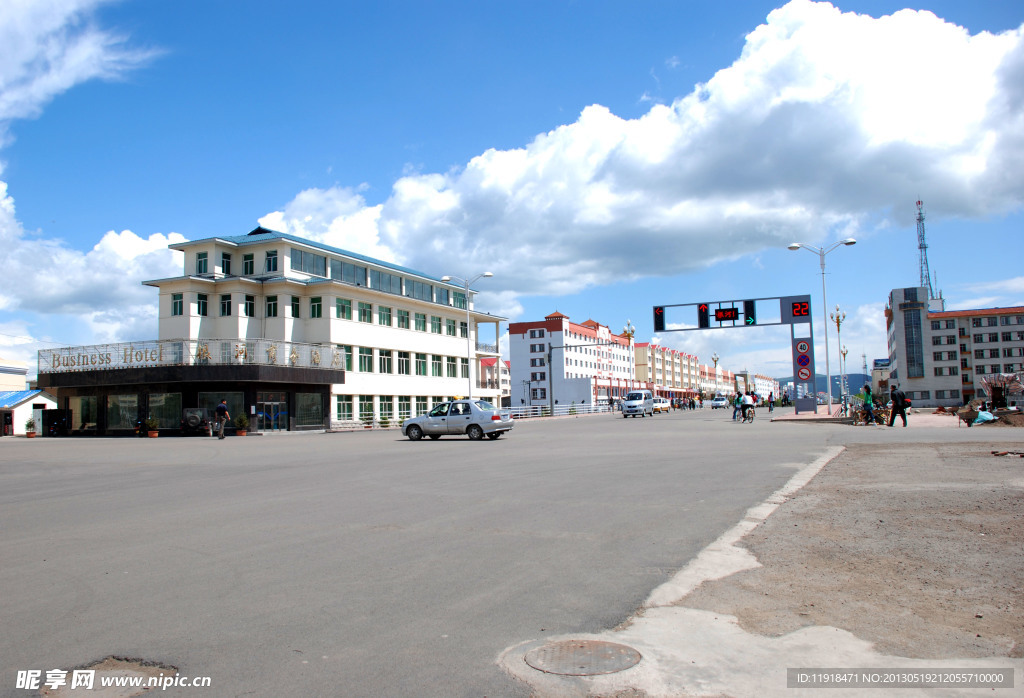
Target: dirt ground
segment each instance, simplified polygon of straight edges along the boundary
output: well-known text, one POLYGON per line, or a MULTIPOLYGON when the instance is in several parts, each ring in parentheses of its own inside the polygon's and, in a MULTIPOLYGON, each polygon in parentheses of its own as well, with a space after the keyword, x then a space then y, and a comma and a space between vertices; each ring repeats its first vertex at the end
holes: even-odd
MULTIPOLYGON (((1009 448, 1005 445, 972 444, 852 445, 740 543, 755 555, 763 567, 702 584, 678 605, 737 616, 744 631, 778 637, 806 626, 834 626, 875 644, 880 653, 911 658, 1024 657, 1024 470, 1024 457, 991 455, 1009 448)), ((1009 450, 1024 451, 1024 442, 1009 450)))

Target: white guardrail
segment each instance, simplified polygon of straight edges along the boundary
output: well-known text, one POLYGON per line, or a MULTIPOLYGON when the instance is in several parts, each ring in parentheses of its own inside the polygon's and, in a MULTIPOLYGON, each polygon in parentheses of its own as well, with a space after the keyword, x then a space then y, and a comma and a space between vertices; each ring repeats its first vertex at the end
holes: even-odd
MULTIPOLYGON (((595 414, 607 414, 611 411, 608 405, 571 404, 569 405, 555 405, 553 411, 547 406, 523 406, 503 408, 497 408, 503 412, 509 412, 516 419, 544 418, 555 417, 566 417, 595 414)), ((331 419, 331 429, 336 431, 354 429, 365 429, 369 423, 372 428, 383 428, 400 427, 403 421, 411 416, 411 414, 400 414, 394 419, 382 420, 376 415, 372 421, 348 420, 341 420, 331 419)))

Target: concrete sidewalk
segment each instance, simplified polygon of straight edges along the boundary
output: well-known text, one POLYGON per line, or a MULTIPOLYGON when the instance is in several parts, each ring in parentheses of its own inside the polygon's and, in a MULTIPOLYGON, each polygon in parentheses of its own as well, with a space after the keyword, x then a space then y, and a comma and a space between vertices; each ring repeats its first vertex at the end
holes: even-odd
MULTIPOLYGON (((500 660, 505 669, 530 685, 540 696, 722 696, 893 695, 895 688, 865 687, 828 691, 787 687, 787 669, 826 668, 929 671, 1013 669, 1014 688, 900 688, 900 696, 1020 696, 1024 675, 1024 630, 1019 615, 1024 599, 1024 458, 992 455, 992 451, 1024 450, 1024 443, 1006 442, 1007 430, 996 428, 1002 438, 994 442, 865 444, 835 447, 794 476, 788 484, 705 550, 669 582, 656 589, 636 615, 621 627, 596 636, 537 639, 509 649, 500 660), (541 645, 567 639, 615 642, 638 651, 643 659, 633 668, 598 676, 567 676, 537 671, 524 663, 524 653, 541 645)), ((954 416, 917 414, 910 421, 913 428, 956 428, 954 416)), ((850 429, 893 430, 875 426, 850 429)))

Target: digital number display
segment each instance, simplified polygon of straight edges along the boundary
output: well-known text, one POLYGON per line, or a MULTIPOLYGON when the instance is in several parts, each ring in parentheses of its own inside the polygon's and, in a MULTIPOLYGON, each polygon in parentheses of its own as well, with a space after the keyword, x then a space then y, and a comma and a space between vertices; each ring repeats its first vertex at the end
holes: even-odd
POLYGON ((791 305, 793 317, 809 317, 809 302, 794 302, 791 305))
POLYGON ((735 321, 739 319, 739 313, 736 307, 730 308, 719 308, 715 310, 715 319, 717 322, 730 321, 735 321))

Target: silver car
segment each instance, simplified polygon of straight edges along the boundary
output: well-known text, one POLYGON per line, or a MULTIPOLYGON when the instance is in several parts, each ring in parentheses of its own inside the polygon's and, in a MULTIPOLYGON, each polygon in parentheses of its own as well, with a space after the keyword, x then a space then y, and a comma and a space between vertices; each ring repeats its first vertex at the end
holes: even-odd
POLYGON ((437 439, 444 435, 466 435, 473 440, 481 440, 484 435, 493 440, 513 428, 515 422, 508 411, 499 411, 488 401, 463 399, 438 404, 427 414, 405 420, 402 425, 402 433, 411 440, 419 440, 425 435, 433 439, 437 439))

